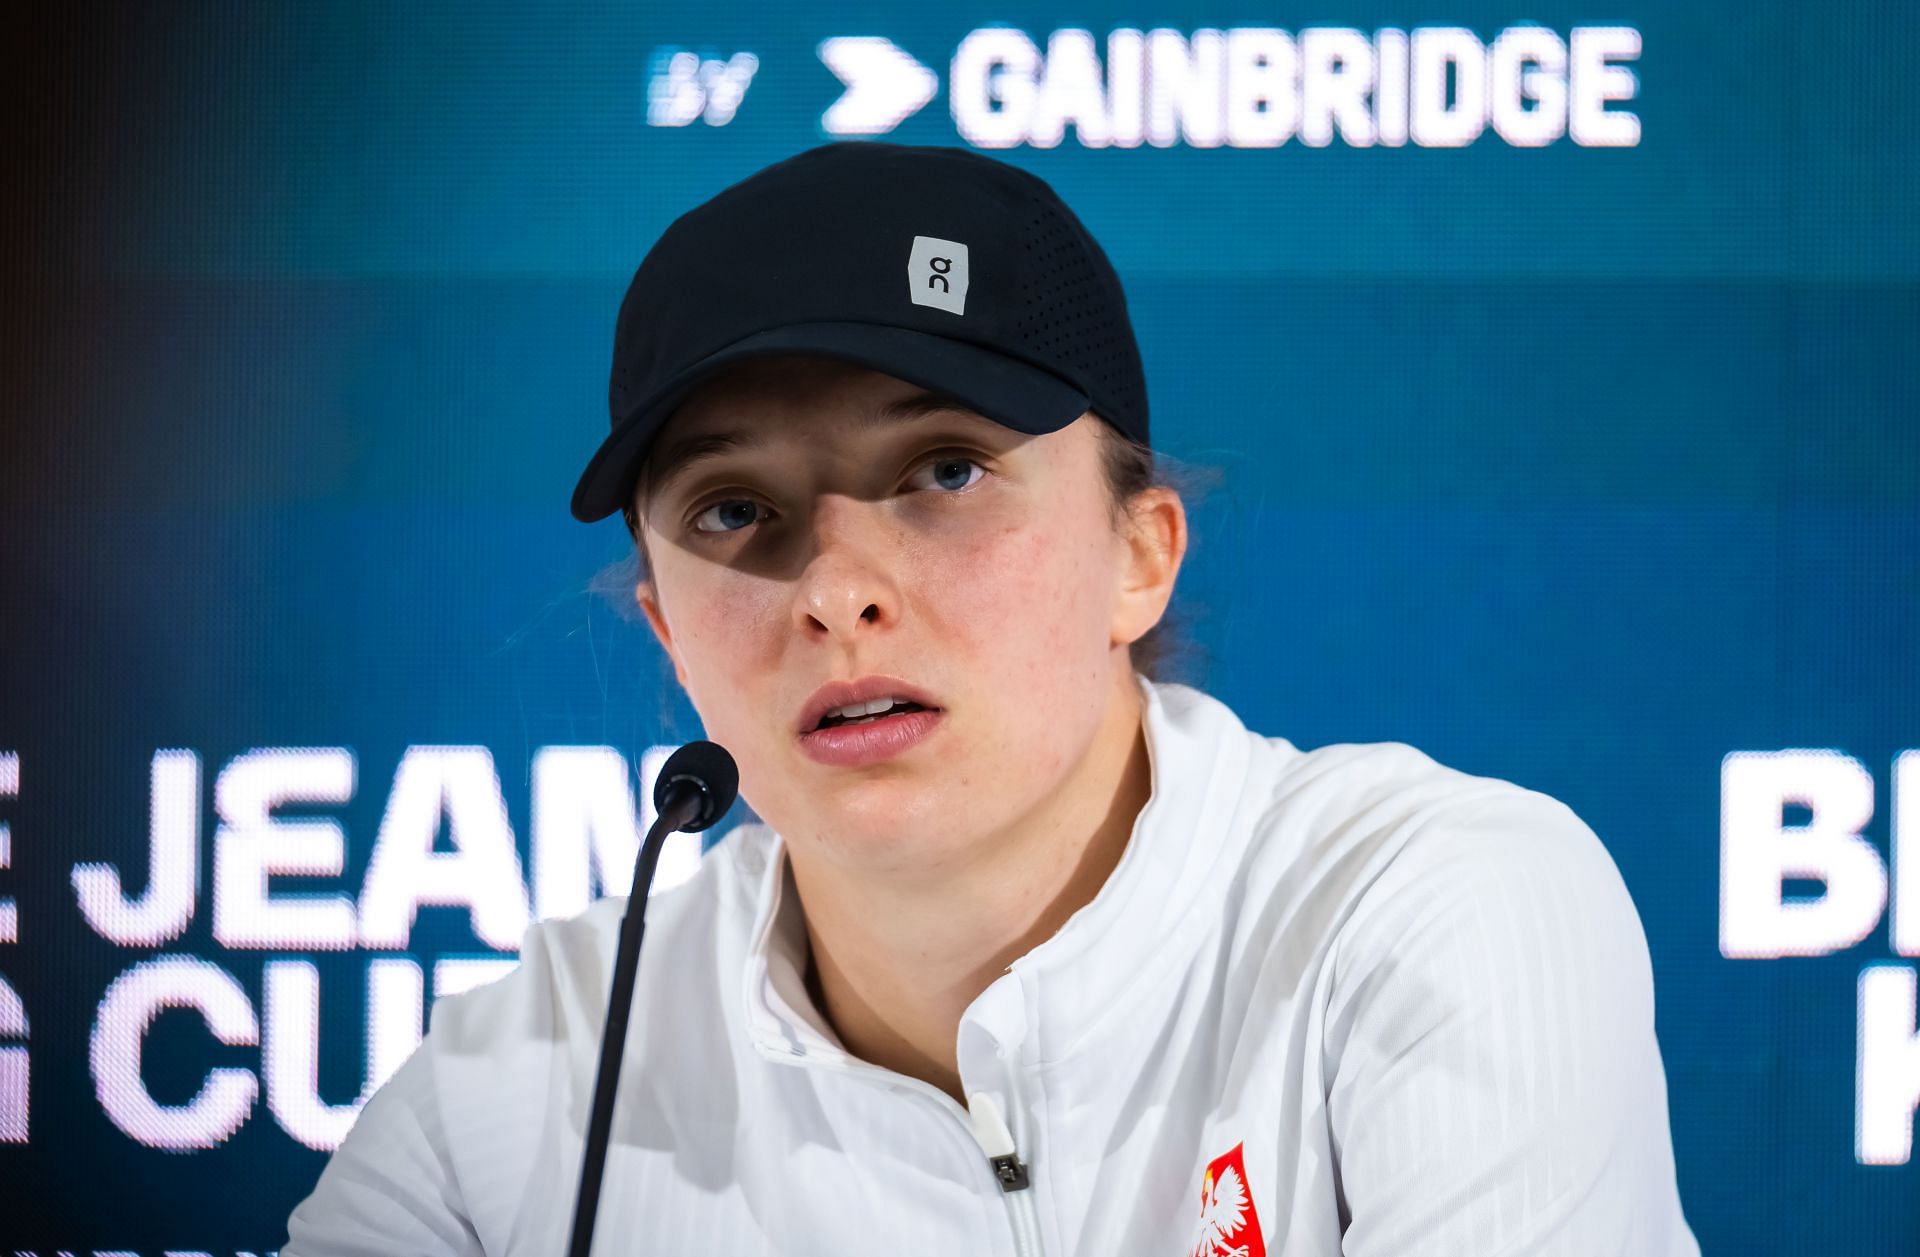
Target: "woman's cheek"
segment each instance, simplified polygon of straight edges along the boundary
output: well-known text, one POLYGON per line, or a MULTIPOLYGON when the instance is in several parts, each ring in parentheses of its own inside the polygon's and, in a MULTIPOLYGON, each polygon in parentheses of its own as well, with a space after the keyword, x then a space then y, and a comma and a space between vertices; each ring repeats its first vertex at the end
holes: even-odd
POLYGON ((1088 615, 1079 614, 1088 604, 1088 556, 1062 545, 1069 533, 1055 521, 1037 521, 1029 525, 1000 529, 948 568, 947 582, 963 600, 972 635, 984 641, 990 654, 1022 671, 1029 682, 1056 678, 1062 663, 1087 649, 1088 615))
POLYGON ((1012 614, 1028 604, 1020 600, 1037 585, 1040 546, 1028 531, 1012 527, 999 527, 928 554, 922 577, 925 586, 937 592, 948 618, 1010 627, 1012 614))
POLYGON ((778 658, 780 643, 771 635, 779 626, 768 619, 779 610, 765 588, 734 582, 718 582, 680 603, 689 612, 675 629, 687 670, 689 696, 709 727, 732 726, 756 701, 748 688, 777 682, 770 663, 778 658))

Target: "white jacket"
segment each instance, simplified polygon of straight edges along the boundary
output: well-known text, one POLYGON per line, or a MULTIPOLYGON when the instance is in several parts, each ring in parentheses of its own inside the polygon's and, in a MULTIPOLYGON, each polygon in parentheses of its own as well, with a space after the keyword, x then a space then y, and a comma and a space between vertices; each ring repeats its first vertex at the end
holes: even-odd
MULTIPOLYGON (((1153 790, 1121 859, 1095 898, 988 987, 966 1010, 957 1035, 958 1065, 972 1113, 936 1087, 849 1056, 805 993, 806 934, 780 837, 763 825, 740 825, 708 854, 692 880, 652 899, 596 1234, 596 1254, 1061 1255, 1364 1257, 1698 1254, 1678 1199, 1645 933, 1614 863, 1593 833, 1561 802, 1506 782, 1460 774, 1399 743, 1333 745, 1311 751, 1249 732, 1224 704, 1188 687, 1143 682, 1153 790)), ((371 1100, 289 1223, 288 1257, 449 1253, 525 1257, 564 1254, 623 899, 604 899, 579 917, 535 924, 509 977, 437 1004, 423 1045, 371 1100)))

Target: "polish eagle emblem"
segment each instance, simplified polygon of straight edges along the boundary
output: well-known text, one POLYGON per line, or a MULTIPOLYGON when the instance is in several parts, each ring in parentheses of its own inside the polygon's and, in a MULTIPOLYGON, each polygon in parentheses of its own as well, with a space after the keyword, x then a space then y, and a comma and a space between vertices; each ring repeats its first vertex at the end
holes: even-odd
POLYGON ((1200 1211, 1193 1242, 1188 1251, 1188 1257, 1265 1257, 1264 1241, 1246 1178, 1242 1144, 1237 1144, 1233 1149, 1207 1166, 1201 1187, 1200 1211))

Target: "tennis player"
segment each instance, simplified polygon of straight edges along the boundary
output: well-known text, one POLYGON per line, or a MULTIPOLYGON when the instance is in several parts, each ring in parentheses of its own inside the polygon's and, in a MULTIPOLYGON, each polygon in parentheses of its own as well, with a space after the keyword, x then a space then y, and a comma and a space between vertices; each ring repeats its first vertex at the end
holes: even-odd
MULTIPOLYGON (((643 563, 634 594, 709 737, 731 750, 754 813, 709 851, 693 879, 652 899, 596 1231, 596 1253, 1275 1257, 1692 1257, 1699 1252, 1678 1200, 1646 937, 1620 875, 1598 837, 1563 803, 1517 785, 1454 770, 1399 742, 1303 748, 1250 730, 1216 697, 1152 678, 1151 649, 1188 543, 1181 498, 1155 475, 1143 370, 1117 274, 1075 214, 1036 176, 967 150, 859 142, 824 145, 771 165, 677 218, 640 265, 616 323, 610 433, 581 478, 571 507, 583 521, 624 513, 643 563)), ((511 976, 436 1005, 425 1043, 370 1101, 289 1224, 288 1255, 560 1254, 566 1243, 623 900, 532 927, 511 976)))

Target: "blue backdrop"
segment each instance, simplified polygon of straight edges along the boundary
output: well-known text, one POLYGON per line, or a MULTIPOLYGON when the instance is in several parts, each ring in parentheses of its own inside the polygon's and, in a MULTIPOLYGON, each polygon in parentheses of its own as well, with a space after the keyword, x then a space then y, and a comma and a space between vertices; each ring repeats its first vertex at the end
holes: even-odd
MULTIPOLYGON (((220 872, 249 770, 350 756, 352 780, 293 794, 281 767, 278 819, 318 824, 313 853, 268 867, 275 901, 365 914, 371 855, 397 832, 401 779, 477 747, 494 772, 452 782, 433 850, 448 858, 501 833, 529 878, 540 863, 536 781, 553 748, 609 747, 643 776, 647 750, 700 732, 646 632, 612 591, 629 545, 618 521, 579 526, 565 505, 602 430, 613 317, 633 267, 673 216, 766 163, 843 134, 980 147, 1046 177, 1100 237, 1125 282, 1149 377, 1155 436, 1192 492, 1195 540, 1175 609, 1187 648, 1175 671, 1298 746, 1387 738, 1563 798, 1600 833, 1638 903, 1652 953, 1682 1204, 1707 1253, 1920 1253, 1920 1166, 1888 1151, 1920 1088, 1909 981, 1920 949, 1920 875, 1804 877, 1776 862, 1787 905, 1848 907, 1824 944, 1753 951, 1723 941, 1723 763, 1734 753, 1827 749, 1860 766, 1869 806, 1781 786, 1758 804, 1788 841, 1855 813, 1820 849, 1894 855, 1897 775, 1919 799, 1920 637, 1919 7, 1863 4, 1208 5, 491 5, 165 5, 45 30, 25 73, 0 493, 0 1249, 269 1251, 368 1079, 370 1045, 466 972, 443 961, 503 957, 464 902, 423 904, 399 943, 371 931, 279 937, 248 914, 267 873, 220 872), (367 1014, 378 964, 405 960, 425 993, 367 1014), (1894 1028, 1867 1030, 1862 977, 1886 969, 1894 1028), (1298 56, 1286 75, 1219 51, 1233 42, 1298 56), (297 999, 302 961, 318 979, 318 1014, 297 999), (1106 78, 1072 88, 1090 45, 1106 78), (100 889, 101 864, 119 872, 119 909, 100 889)), ((1920 802, 1904 835, 1920 871, 1920 802)))

